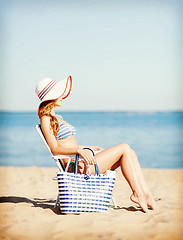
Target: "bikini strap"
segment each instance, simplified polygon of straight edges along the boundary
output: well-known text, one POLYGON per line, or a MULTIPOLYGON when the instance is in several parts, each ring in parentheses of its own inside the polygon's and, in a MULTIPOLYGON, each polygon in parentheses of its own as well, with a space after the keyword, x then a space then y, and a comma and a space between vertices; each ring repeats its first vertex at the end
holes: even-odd
POLYGON ((63 117, 59 115, 58 115, 61 120, 63 120, 63 117))

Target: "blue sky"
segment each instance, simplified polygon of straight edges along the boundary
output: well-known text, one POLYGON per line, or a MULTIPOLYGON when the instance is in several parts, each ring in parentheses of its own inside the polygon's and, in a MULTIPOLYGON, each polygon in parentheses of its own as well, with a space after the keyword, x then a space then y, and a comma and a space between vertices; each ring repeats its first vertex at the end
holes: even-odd
POLYGON ((1 31, 2 35, 1 42, 1 99, 0 110, 17 111, 36 111, 39 101, 35 93, 35 88, 38 81, 45 77, 50 77, 57 81, 61 80, 71 74, 73 78, 73 87, 70 97, 64 103, 62 110, 75 111, 95 110, 100 111, 162 111, 183 110, 183 96, 182 91, 183 87, 181 63, 182 39, 182 6, 181 1, 159 1, 155 0, 143 1, 119 1, 115 0, 111 1, 76 1, 23 1, 19 0, 9 1, 1 1, 1 16, 2 20, 1 31))

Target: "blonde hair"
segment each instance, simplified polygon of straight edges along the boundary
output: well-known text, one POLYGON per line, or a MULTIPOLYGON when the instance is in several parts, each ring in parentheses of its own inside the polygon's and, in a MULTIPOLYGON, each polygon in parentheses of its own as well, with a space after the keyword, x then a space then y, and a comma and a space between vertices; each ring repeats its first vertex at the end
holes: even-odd
POLYGON ((51 114, 51 110, 53 109, 54 105, 54 100, 50 100, 42 102, 38 110, 38 115, 41 120, 41 117, 45 116, 45 115, 49 117, 50 119, 50 125, 53 131, 54 136, 56 137, 60 128, 59 125, 59 123, 56 117, 51 114))

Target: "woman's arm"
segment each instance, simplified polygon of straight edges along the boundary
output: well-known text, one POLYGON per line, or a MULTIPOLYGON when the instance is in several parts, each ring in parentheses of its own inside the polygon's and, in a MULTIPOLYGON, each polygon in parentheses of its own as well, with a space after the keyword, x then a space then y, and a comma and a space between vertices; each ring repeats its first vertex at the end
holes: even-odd
POLYGON ((53 131, 50 126, 50 118, 47 116, 43 116, 40 121, 41 123, 41 128, 43 132, 45 138, 51 150, 54 155, 62 155, 60 154, 67 155, 74 155, 78 153, 78 148, 80 147, 72 148, 66 148, 59 145, 53 133, 53 131))
POLYGON ((52 153, 55 155, 73 155, 78 154, 82 156, 87 162, 89 164, 93 164, 94 162, 94 158, 90 151, 88 150, 84 150, 79 146, 75 148, 68 148, 60 146, 57 141, 50 126, 50 118, 47 116, 43 116, 40 121, 41 123, 41 128, 43 132, 45 138, 50 148, 52 153))
POLYGON ((97 146, 87 146, 79 145, 79 147, 83 149, 84 148, 89 148, 93 150, 94 151, 102 151, 105 149, 97 146))

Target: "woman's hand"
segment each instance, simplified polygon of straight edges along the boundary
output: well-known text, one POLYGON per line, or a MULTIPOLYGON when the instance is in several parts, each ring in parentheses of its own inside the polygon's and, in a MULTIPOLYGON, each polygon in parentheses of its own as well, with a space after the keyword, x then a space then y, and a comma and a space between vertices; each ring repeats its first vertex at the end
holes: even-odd
POLYGON ((89 146, 89 148, 90 148, 94 151, 103 151, 105 149, 97 146, 89 146))
POLYGON ((83 149, 84 148, 89 148, 93 150, 94 151, 102 151, 105 149, 97 146, 86 146, 80 145, 79 147, 83 149))
POLYGON ((88 149, 83 149, 79 148, 78 150, 78 154, 86 160, 86 161, 89 165, 93 165, 95 162, 94 156, 93 156, 92 152, 88 149))

